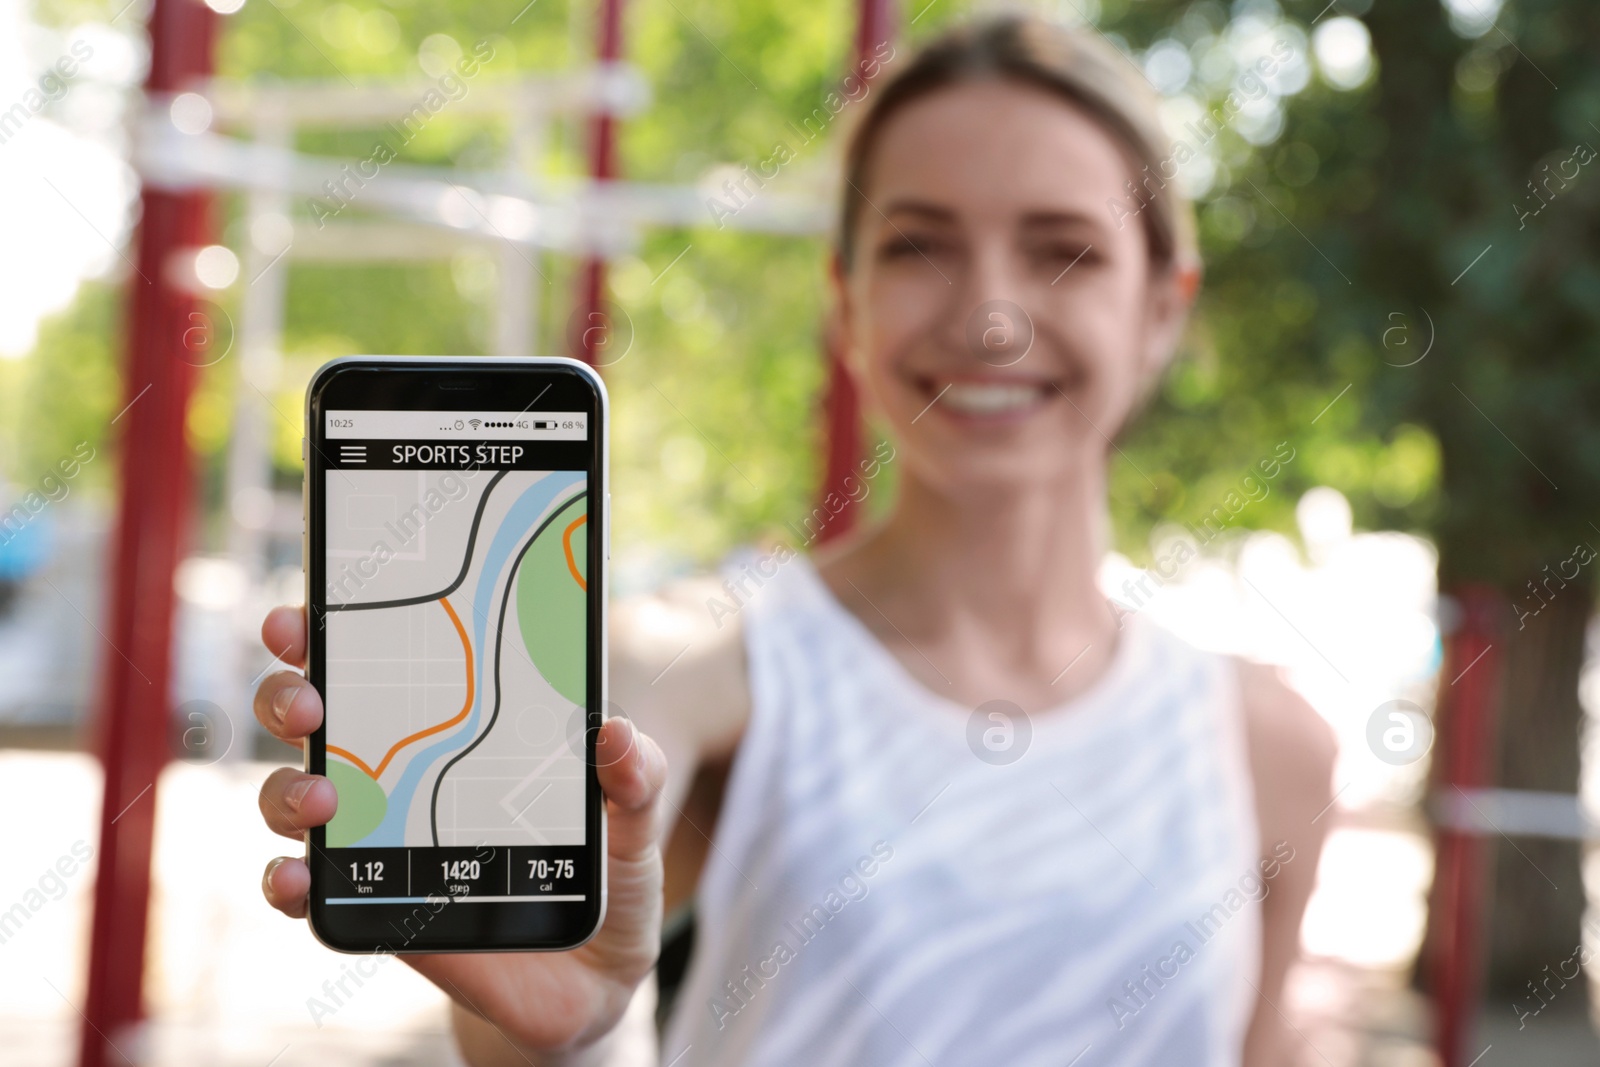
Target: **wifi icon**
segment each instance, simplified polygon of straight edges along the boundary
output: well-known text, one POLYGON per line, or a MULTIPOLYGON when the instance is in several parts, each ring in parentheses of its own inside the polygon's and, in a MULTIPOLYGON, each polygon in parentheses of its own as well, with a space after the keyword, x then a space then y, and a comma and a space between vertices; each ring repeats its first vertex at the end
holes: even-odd
POLYGON ((475 419, 470 419, 468 420, 470 427, 474 430, 480 429, 481 424, 481 420, 475 419))

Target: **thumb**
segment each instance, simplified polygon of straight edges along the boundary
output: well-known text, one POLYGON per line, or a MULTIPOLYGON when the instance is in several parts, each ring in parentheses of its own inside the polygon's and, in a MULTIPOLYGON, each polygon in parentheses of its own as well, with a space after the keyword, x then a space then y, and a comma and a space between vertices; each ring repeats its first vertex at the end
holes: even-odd
POLYGON ((608 909, 602 930, 585 949, 605 961, 604 969, 638 979, 653 965, 659 949, 663 883, 662 858, 659 843, 665 823, 666 757, 660 746, 623 717, 614 717, 604 722, 597 740, 597 774, 606 798, 608 846, 608 909))
POLYGON ((657 848, 664 821, 662 810, 665 806, 663 795, 667 778, 666 757, 660 746, 625 717, 617 716, 605 720, 597 739, 597 775, 607 801, 609 854, 612 859, 628 861, 644 858, 646 853, 657 848))

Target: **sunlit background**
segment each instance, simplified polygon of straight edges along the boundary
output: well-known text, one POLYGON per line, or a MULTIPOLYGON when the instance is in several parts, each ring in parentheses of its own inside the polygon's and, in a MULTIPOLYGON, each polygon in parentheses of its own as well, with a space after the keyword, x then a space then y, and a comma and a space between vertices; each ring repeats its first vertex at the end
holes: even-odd
MULTIPOLYGON (((1511 602, 1566 552, 1599 480, 1593 346, 1598 281, 1591 246, 1600 180, 1585 172, 1536 220, 1523 186, 1575 151, 1543 128, 1600 122, 1600 75, 1578 72, 1575 4, 1448 0, 1385 16, 1369 2, 1061 0, 1034 8, 1105 32, 1161 91, 1169 134, 1192 149, 1179 178, 1196 201, 1208 281, 1189 347, 1114 461, 1112 517, 1118 548, 1101 575, 1105 595, 1203 645, 1279 665, 1340 737, 1330 836, 1286 999, 1308 1064, 1432 1065, 1430 1011, 1414 980, 1433 875, 1429 758, 1398 766, 1378 758, 1368 738, 1373 711, 1399 698, 1433 711, 1456 612, 1440 581, 1495 584, 1511 602), (1295 456, 1220 537, 1170 579, 1139 579, 1282 443, 1295 456), (1411 89, 1447 111, 1458 141, 1405 126, 1411 89), (1243 104, 1212 138, 1200 132, 1231 92, 1243 104), (1444 76, 1385 88, 1385 69, 1444 76), (1270 77, 1250 73, 1264 55, 1280 59, 1270 77), (1553 254, 1553 277, 1526 266, 1553 254)), ((333 1017, 314 1020, 306 1003, 346 962, 260 902, 262 865, 283 848, 257 818, 255 791, 272 768, 299 756, 261 734, 249 714, 250 681, 271 665, 255 638, 266 607, 301 600, 299 415, 309 374, 329 357, 358 353, 566 353, 577 281, 574 255, 496 239, 554 223, 498 205, 488 233, 449 196, 400 226, 361 197, 324 229, 328 198, 233 193, 218 198, 217 243, 193 264, 222 353, 204 369, 186 429, 200 463, 192 550, 180 569, 174 707, 221 709, 226 751, 171 764, 148 799, 159 811, 146 994, 152 1024, 130 1040, 157 1064, 451 1063, 443 995, 393 960, 333 1017)), ((843 119, 809 144, 794 133, 850 62, 853 5, 640 0, 628 8, 622 172, 708 209, 619 236, 607 293, 625 327, 605 369, 614 404, 615 585, 623 596, 713 564, 735 546, 780 538, 808 512, 819 477, 826 230, 843 119), (717 227, 710 201, 782 140, 797 154, 729 227, 717 227)), ((0 911, 98 833, 100 772, 85 748, 104 657, 104 564, 114 487, 123 301, 138 203, 133 148, 148 54, 145 0, 0 0, 0 511, 23 499, 62 457, 90 449, 77 477, 0 550, 0 803, 6 813, 0 911), (54 89, 41 80, 61 56, 81 61, 54 89)), ((223 0, 217 92, 172 105, 171 124, 349 161, 368 154, 374 133, 359 123, 250 124, 243 104, 289 86, 426 85, 479 46, 492 50, 464 103, 534 77, 577 76, 591 68, 594 11, 562 0, 473 4, 452 0, 223 0)), ((92 864, 80 865, 0 948, 0 1064, 73 1062, 89 930, 92 864)), ((557 107, 532 124, 476 106, 443 110, 401 154, 401 164, 523 176, 559 192, 584 174, 584 111, 557 107)), ((1500 973, 1473 1038, 1490 1063, 1595 1063, 1587 1004, 1568 1002, 1522 1030, 1500 973)), ((984 5, 914 0, 899 12, 903 48, 984 5)), ((1578 619, 1586 712, 1600 690, 1578 619)), ((892 469, 865 503, 873 515, 893 496, 892 469)), ((1558 797, 1579 783, 1503 782, 1558 797)), ((1600 810, 1593 759, 1581 794, 1600 810)), ((1533 715, 1510 696, 1503 716, 1533 715)))

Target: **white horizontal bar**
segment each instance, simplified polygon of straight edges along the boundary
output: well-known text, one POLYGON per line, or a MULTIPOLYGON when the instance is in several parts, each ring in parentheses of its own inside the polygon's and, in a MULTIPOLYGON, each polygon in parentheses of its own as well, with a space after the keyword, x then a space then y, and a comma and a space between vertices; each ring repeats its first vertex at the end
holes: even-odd
POLYGON ((445 899, 452 903, 500 903, 523 902, 580 902, 586 900, 586 895, 503 895, 499 896, 468 896, 441 898, 437 897, 387 897, 365 896, 326 898, 324 903, 331 905, 342 904, 405 904, 428 903, 438 899, 445 899))
POLYGON ((550 901, 563 902, 580 902, 586 900, 586 895, 513 895, 491 896, 466 896, 449 898, 454 903, 482 903, 550 901))
POLYGON ((248 127, 263 118, 287 121, 290 125, 354 128, 401 119, 413 112, 430 93, 436 98, 459 86, 459 95, 444 105, 451 113, 464 116, 523 116, 602 111, 617 115, 635 114, 650 103, 650 85, 636 69, 622 62, 551 77, 493 81, 484 78, 462 79, 442 87, 437 79, 405 83, 392 81, 353 86, 344 82, 299 82, 277 85, 214 79, 203 88, 221 125, 248 127))
POLYGON ((1462 832, 1488 836, 1497 835, 1538 837, 1573 840, 1600 840, 1600 829, 1584 810, 1578 796, 1563 793, 1510 789, 1466 789, 1450 788, 1436 793, 1432 807, 1435 822, 1442 827, 1462 832))
POLYGON ((615 257, 634 248, 643 227, 709 227, 800 236, 825 232, 831 219, 826 204, 766 189, 731 211, 724 195, 694 186, 612 181, 536 181, 523 175, 393 162, 380 165, 372 158, 350 161, 314 156, 212 133, 188 134, 177 131, 166 112, 153 108, 138 126, 133 160, 145 183, 171 191, 206 188, 272 191, 305 198, 305 213, 327 226, 329 214, 377 213, 492 240, 559 251, 615 257))

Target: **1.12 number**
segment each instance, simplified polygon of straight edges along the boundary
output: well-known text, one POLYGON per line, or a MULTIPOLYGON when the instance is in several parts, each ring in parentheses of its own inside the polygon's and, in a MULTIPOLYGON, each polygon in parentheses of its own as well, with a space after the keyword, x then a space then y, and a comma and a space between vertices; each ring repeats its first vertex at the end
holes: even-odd
POLYGON ((384 863, 380 861, 371 861, 364 864, 351 863, 351 880, 357 882, 367 882, 383 880, 384 863), (365 877, 361 872, 364 867, 365 877))

